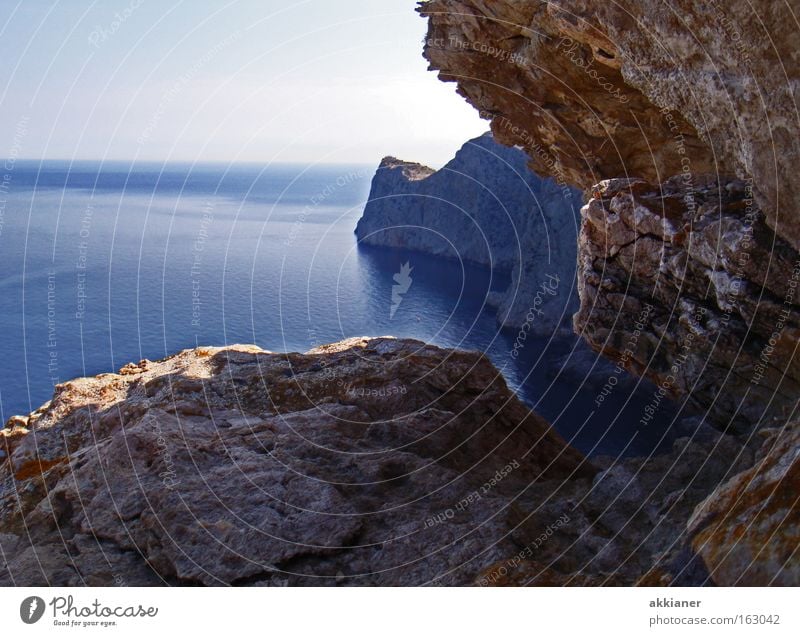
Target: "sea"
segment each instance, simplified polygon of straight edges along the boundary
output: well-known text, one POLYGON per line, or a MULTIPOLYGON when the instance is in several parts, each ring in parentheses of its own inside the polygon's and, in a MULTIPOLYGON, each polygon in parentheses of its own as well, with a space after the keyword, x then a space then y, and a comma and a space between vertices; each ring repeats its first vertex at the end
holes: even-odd
POLYGON ((160 359, 190 347, 253 343, 272 352, 303 351, 357 335, 410 337, 442 346, 485 351, 520 398, 550 421, 569 442, 589 455, 632 456, 663 452, 682 434, 677 405, 658 399, 655 418, 642 425, 643 410, 654 404, 655 388, 645 381, 629 378, 591 352, 581 339, 563 329, 547 337, 528 337, 518 358, 511 355, 517 333, 499 330, 486 296, 509 285, 509 277, 478 266, 395 249, 359 246, 353 232, 368 196, 374 165, 289 165, 18 161, 0 168, 0 417, 29 413, 50 398, 55 384, 81 376, 115 371, 131 361, 160 359))

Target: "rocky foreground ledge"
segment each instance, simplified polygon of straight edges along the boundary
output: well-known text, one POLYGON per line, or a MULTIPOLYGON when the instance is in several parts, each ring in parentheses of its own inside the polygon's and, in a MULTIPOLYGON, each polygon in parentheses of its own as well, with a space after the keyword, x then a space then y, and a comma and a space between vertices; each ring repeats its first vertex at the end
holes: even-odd
POLYGON ((272 354, 254 347, 200 348, 160 361, 128 365, 119 372, 60 384, 51 402, 26 418, 13 418, 2 436, 7 457, 2 466, 0 541, 7 566, 0 579, 4 584, 113 584, 121 579, 128 585, 169 584, 380 584, 469 583, 480 569, 516 550, 507 530, 511 498, 535 480, 565 481, 594 473, 594 469, 511 394, 500 374, 482 354, 442 350, 413 340, 354 339, 301 354, 272 354))
POLYGON ((655 459, 587 461, 514 397, 496 368, 480 353, 444 350, 415 341, 381 338, 349 340, 301 354, 274 354, 249 346, 187 350, 162 361, 127 365, 118 372, 59 384, 52 400, 27 417, 12 417, 0 435, 0 585, 349 585, 496 584, 798 583, 798 571, 784 523, 798 527, 793 499, 797 490, 796 428, 772 432, 758 455, 740 440, 713 432, 677 443, 672 453, 655 459), (760 490, 754 499, 746 495, 753 484, 760 490), (767 544, 769 552, 746 548, 767 544))

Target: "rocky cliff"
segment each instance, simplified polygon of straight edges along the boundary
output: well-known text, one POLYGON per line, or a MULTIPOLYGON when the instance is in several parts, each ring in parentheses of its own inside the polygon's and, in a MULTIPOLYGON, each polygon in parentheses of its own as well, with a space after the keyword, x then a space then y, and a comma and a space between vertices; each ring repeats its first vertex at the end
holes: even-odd
POLYGON ((771 431, 760 451, 738 439, 701 426, 702 434, 678 440, 670 453, 650 458, 585 460, 511 394, 499 372, 479 353, 443 350, 413 340, 353 339, 300 354, 274 354, 249 346, 187 350, 165 360, 126 365, 118 372, 59 384, 52 400, 27 417, 12 417, 0 435, 0 585, 316 585, 691 584, 768 582, 777 570, 781 583, 797 582, 798 569, 780 569, 796 544, 796 517, 781 516, 797 489, 796 428, 771 431), (769 551, 756 550, 766 537, 777 537, 769 551))
POLYGON ((796 248, 800 247, 796 202, 800 193, 792 169, 800 156, 799 120, 796 106, 800 92, 800 33, 790 4, 767 0, 693 1, 624 0, 603 4, 590 0, 499 0, 433 0, 421 3, 421 13, 430 18, 425 54, 444 80, 458 82, 459 91, 489 118, 498 142, 527 145, 538 173, 553 174, 587 189, 607 177, 636 176, 655 184, 672 175, 687 173, 714 173, 753 178, 757 205, 766 212, 768 224, 796 248))
POLYGON ((553 180, 539 178, 527 168, 527 156, 523 151, 497 144, 489 133, 466 143, 451 161, 439 171, 388 157, 382 161, 373 180, 368 202, 355 230, 360 243, 406 249, 477 263, 511 275, 511 282, 507 290, 491 302, 496 306, 499 325, 521 328, 544 284, 548 298, 543 315, 537 315, 533 331, 547 335, 567 321, 577 307, 576 270, 576 250, 581 194, 573 188, 558 186, 553 180))
POLYGON ((783 64, 798 54, 800 34, 789 27, 788 9, 765 1, 753 3, 635 2, 600 4, 579 0, 500 2, 473 0, 431 0, 419 9, 430 20, 425 54, 444 81, 457 81, 459 91, 488 119, 498 142, 526 147, 534 170, 592 191, 592 201, 583 208, 579 246, 581 306, 575 327, 595 348, 660 385, 663 394, 686 399, 687 406, 722 425, 749 427, 793 409, 800 373, 796 354, 800 309, 796 291, 800 268, 796 187, 789 171, 798 157, 800 133, 796 111, 799 66, 783 64), (642 315, 648 319, 636 330, 642 315))
POLYGON ((550 492, 566 481, 589 478, 596 470, 511 394, 499 372, 481 354, 437 349, 419 342, 384 338, 347 341, 302 354, 271 354, 254 347, 203 348, 183 352, 166 360, 128 365, 116 373, 59 384, 52 400, 30 416, 12 418, 0 435, 0 585, 66 585, 235 584, 239 585, 366 584, 402 585, 471 583, 480 570, 517 548, 509 536, 512 499, 530 485, 547 481, 550 492))
MULTIPOLYGON (((593 2, 586 0, 517 1, 433 0, 419 4, 429 24, 424 53, 442 80, 456 82, 458 91, 489 121, 496 141, 526 148, 533 170, 584 189, 588 202, 581 210, 578 278, 581 304, 574 325, 593 347, 634 372, 650 378, 659 386, 642 418, 645 424, 667 394, 677 398, 686 410, 728 432, 776 427, 756 466, 724 483, 695 513, 681 537, 690 536, 688 567, 700 557, 712 580, 719 584, 797 584, 797 436, 792 432, 800 379, 797 349, 800 334, 798 190, 791 171, 800 154, 800 121, 796 108, 800 82, 800 37, 790 5, 770 2, 593 2)), ((548 574, 536 580, 550 582, 611 582, 590 577, 585 570, 548 574)), ((643 584, 663 584, 677 579, 656 566, 639 581, 643 584)), ((512 583, 533 580, 516 569, 512 583)))
POLYGON ((657 191, 644 181, 616 179, 599 183, 583 213, 584 220, 579 244, 581 307, 575 318, 576 328, 598 349, 613 357, 626 356, 626 365, 636 373, 648 375, 667 394, 684 400, 687 406, 721 425, 745 430, 791 410, 800 392, 800 361, 795 353, 800 326, 800 299, 797 294, 800 265, 797 253, 768 227, 754 203, 746 181, 709 179, 695 184, 693 207, 685 206, 679 180, 668 180, 657 191), (631 338, 640 323, 639 336, 631 338))

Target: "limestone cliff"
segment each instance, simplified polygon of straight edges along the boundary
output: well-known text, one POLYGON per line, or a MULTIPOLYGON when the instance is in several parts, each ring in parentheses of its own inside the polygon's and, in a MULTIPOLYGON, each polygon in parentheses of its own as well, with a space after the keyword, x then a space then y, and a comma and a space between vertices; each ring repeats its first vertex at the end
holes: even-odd
POLYGON ((579 244, 581 305, 575 327, 594 347, 658 383, 663 394, 686 399, 688 407, 723 425, 752 426, 792 410, 800 376, 796 350, 800 312, 796 290, 800 269, 797 192, 791 170, 798 157, 800 131, 795 105, 800 65, 790 63, 800 49, 800 38, 787 9, 766 1, 751 3, 638 2, 598 3, 581 0, 533 1, 431 0, 419 9, 430 20, 425 55, 444 80, 458 82, 458 90, 489 120, 497 141, 527 148, 533 169, 587 189, 600 183, 584 210, 579 244), (639 318, 650 305, 642 335, 628 343, 639 318))
MULTIPOLYGON (((674 394, 698 412, 693 433, 660 457, 586 460, 513 397, 499 372, 479 353, 443 350, 410 340, 357 339, 299 354, 272 354, 253 347, 202 348, 59 385, 52 400, 26 417, 11 417, 0 436, 0 584, 234 584, 238 585, 369 584, 733 585, 800 584, 797 562, 798 528, 797 320, 798 238, 796 187, 787 177, 797 157, 796 76, 797 34, 783 4, 753 1, 591 3, 586 0, 432 0, 421 9, 430 19, 429 60, 489 117, 497 140, 526 146, 535 169, 588 189, 578 238, 580 299, 575 325, 597 349, 659 383, 659 392, 674 394), (748 432, 733 436, 732 420, 748 432)), ((422 166, 386 162, 400 185, 436 176, 422 166)))
POLYGON ((489 118, 498 142, 528 145, 536 171, 557 176, 586 188, 606 178, 637 176, 656 184, 672 174, 711 173, 753 178, 758 207, 766 211, 768 224, 796 248, 800 247, 797 201, 800 194, 792 169, 800 157, 800 118, 796 107, 800 93, 800 33, 791 3, 777 3, 770 0, 678 0, 668 3, 652 0, 623 0, 607 3, 590 0, 433 0, 421 3, 420 13, 430 18, 425 55, 445 80, 458 82, 459 91, 489 118))
POLYGON ((544 315, 537 315, 533 330, 547 335, 567 321, 577 307, 576 270, 576 250, 581 194, 573 188, 558 186, 553 180, 539 178, 527 168, 527 157, 523 151, 497 144, 489 133, 466 143, 451 161, 438 171, 388 157, 383 160, 373 180, 369 199, 355 232, 360 243, 401 248, 477 263, 511 275, 511 283, 499 299, 491 299, 498 307, 498 324, 510 327, 521 327, 544 284, 548 295, 544 315))
POLYGON ((800 326, 800 298, 797 293, 800 265, 797 253, 767 226, 745 182, 709 179, 695 187, 693 208, 684 205, 680 183, 670 179, 657 190, 641 180, 610 180, 599 183, 583 213, 584 220, 579 243, 581 307, 575 318, 576 327, 594 347, 619 358, 627 350, 626 363, 635 373, 648 375, 666 394, 684 400, 687 406, 721 425, 744 429, 791 410, 800 392, 800 361, 795 352, 800 326), (641 315, 647 313, 638 337, 632 338, 641 315))
MULTIPOLYGON (((719 584, 797 584, 797 438, 793 421, 800 384, 800 302, 797 291, 800 274, 800 194, 793 171, 800 154, 800 120, 798 113, 800 32, 791 5, 767 0, 720 2, 625 0, 608 4, 580 0, 432 0, 419 5, 429 24, 424 53, 442 80, 456 82, 459 91, 490 123, 496 141, 526 148, 533 170, 586 190, 578 245, 580 301, 574 327, 599 351, 659 385, 645 421, 669 394, 704 421, 731 432, 778 427, 756 466, 722 484, 699 508, 675 541, 691 538, 685 553, 666 558, 684 574, 695 567, 700 556, 708 578, 719 584)), ((530 556, 507 582, 610 583, 615 577, 594 577, 585 569, 540 570, 530 556)), ((674 584, 676 571, 655 566, 640 579, 641 584, 674 584)))

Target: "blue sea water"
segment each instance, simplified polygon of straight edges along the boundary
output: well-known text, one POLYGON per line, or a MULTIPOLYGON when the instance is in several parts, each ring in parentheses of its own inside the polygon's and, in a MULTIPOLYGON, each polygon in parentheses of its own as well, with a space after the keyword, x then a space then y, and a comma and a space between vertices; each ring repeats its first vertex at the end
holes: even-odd
POLYGON ((317 345, 359 335, 413 337, 443 346, 485 350, 523 400, 546 417, 578 448, 592 454, 645 454, 666 448, 679 432, 671 425, 674 407, 663 403, 650 427, 639 426, 642 408, 653 400, 653 386, 633 381, 619 383, 599 408, 594 401, 612 370, 608 363, 595 361, 582 341, 568 334, 528 340, 518 360, 509 356, 516 334, 499 331, 485 301, 488 290, 502 290, 509 280, 478 267, 415 253, 358 246, 353 231, 367 197, 373 168, 365 166, 223 165, 18 162, 0 180, 0 352, 0 409, 3 418, 31 411, 50 398, 54 384, 76 377, 114 371, 130 361, 160 358, 194 346, 254 343, 271 351, 305 351, 317 345), (405 262, 411 266, 411 284, 391 315, 393 279, 405 262), (585 364, 577 370, 569 363, 578 358, 585 364))

